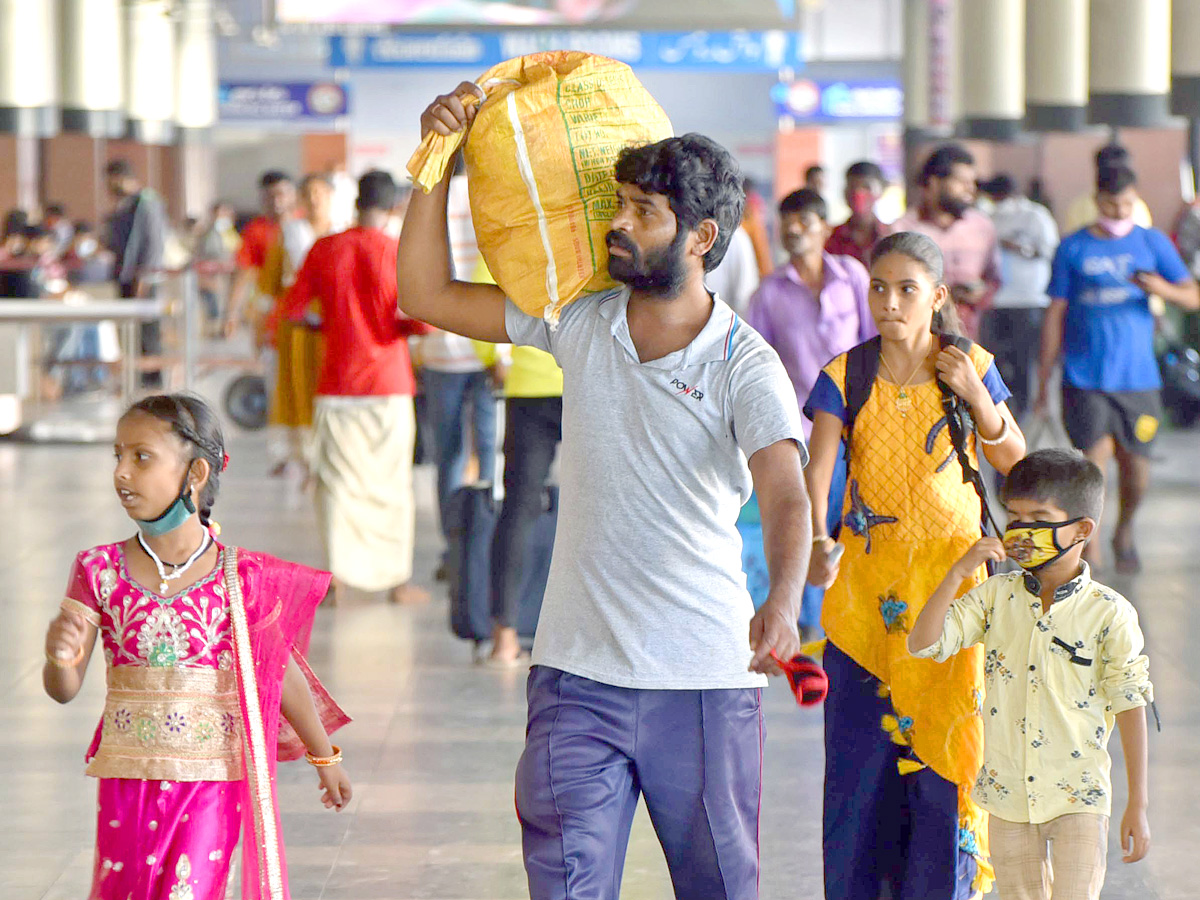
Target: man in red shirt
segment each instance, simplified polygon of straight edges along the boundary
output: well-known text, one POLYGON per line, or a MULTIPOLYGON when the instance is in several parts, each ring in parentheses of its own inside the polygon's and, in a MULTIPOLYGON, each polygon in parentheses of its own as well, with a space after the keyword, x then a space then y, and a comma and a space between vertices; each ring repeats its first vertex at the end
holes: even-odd
POLYGON ((834 229, 826 244, 825 251, 832 255, 851 255, 869 268, 869 255, 875 244, 888 233, 888 229, 876 216, 874 209, 886 186, 886 179, 881 168, 873 162, 861 161, 853 164, 847 170, 845 178, 845 200, 851 211, 849 219, 834 229))
MULTIPOLYGON (((256 295, 269 301, 270 288, 262 284, 262 275, 269 251, 279 242, 283 221, 294 214, 296 201, 296 187, 290 176, 280 170, 269 170, 262 175, 259 182, 261 214, 250 221, 242 231, 242 243, 235 257, 237 272, 231 286, 224 327, 227 337, 232 337, 238 326, 246 294, 253 289, 256 295)), ((248 319, 257 326, 263 322, 268 311, 265 303, 254 309, 248 319)))
POLYGON ((319 524, 335 580, 335 600, 341 600, 347 587, 370 592, 388 590, 393 603, 414 603, 429 600, 428 592, 411 584, 414 526, 412 470, 415 421, 413 409, 414 379, 406 338, 430 331, 428 326, 398 313, 396 268, 397 240, 384 233, 396 196, 396 186, 388 172, 372 171, 360 178, 357 205, 360 220, 355 228, 317 240, 280 305, 282 315, 301 322, 313 301, 319 304, 326 351, 317 387, 311 455, 319 524))

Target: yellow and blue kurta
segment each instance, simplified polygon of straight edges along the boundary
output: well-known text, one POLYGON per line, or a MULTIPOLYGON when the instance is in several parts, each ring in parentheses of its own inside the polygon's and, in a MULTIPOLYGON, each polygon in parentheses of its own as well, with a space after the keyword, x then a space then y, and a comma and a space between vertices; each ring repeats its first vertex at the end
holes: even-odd
MULTIPOLYGON (((881 881, 889 880, 898 896, 961 897, 990 886, 992 872, 986 861, 986 816, 969 797, 983 757, 981 648, 968 649, 942 664, 910 656, 905 643, 910 626, 951 565, 980 537, 981 503, 972 485, 964 483, 935 381, 901 387, 878 378, 853 428, 846 507, 840 540, 846 547, 838 579, 826 595, 822 623, 830 642, 825 659, 831 682, 826 718, 825 856, 827 898, 878 896, 881 881), (947 811, 940 826, 938 809, 947 811)), ((821 410, 845 419, 845 354, 826 365, 805 408, 810 417, 821 410)), ((970 356, 995 403, 1010 396, 988 353, 975 345, 970 356)), ((969 436, 968 451, 976 462, 975 436, 969 436)), ((984 575, 982 570, 962 588, 974 587, 984 575)))

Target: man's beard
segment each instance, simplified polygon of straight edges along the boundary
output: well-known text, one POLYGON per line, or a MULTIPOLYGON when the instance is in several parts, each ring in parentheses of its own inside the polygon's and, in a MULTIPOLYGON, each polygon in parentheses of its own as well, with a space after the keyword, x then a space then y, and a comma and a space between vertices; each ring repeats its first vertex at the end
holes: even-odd
POLYGON ((673 299, 681 293, 688 276, 684 262, 683 246, 688 232, 679 228, 675 237, 664 247, 651 251, 644 256, 627 236, 620 232, 610 231, 606 237, 606 244, 610 247, 617 246, 629 253, 629 257, 616 257, 610 253, 607 266, 609 275, 616 280, 627 285, 634 291, 667 299, 673 299))
POLYGON ((938 203, 939 207, 945 212, 950 214, 957 219, 961 219, 972 205, 967 201, 957 197, 952 197, 943 192, 939 195, 938 203))

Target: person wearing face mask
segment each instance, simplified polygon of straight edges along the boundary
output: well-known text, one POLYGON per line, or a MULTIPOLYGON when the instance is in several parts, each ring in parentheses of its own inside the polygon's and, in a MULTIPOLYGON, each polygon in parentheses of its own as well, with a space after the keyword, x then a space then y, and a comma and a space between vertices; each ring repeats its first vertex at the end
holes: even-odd
MULTIPOLYGON (((62 376, 64 393, 78 392, 94 388, 107 386, 110 380, 110 365, 121 360, 117 326, 112 320, 92 323, 81 323, 69 326, 63 332, 64 337, 53 357, 59 362, 93 360, 98 364, 94 367, 72 366, 64 371, 62 376)), ((70 247, 61 261, 71 288, 87 289, 109 282, 113 276, 114 261, 111 253, 101 248, 94 228, 88 221, 78 221, 73 224, 70 247)))
POLYGON ((112 275, 113 261, 111 255, 101 248, 94 228, 90 223, 83 221, 74 222, 72 241, 63 261, 67 271, 68 280, 72 286, 93 285, 109 281, 112 275))
POLYGON ((965 335, 974 340, 978 339, 981 316, 991 307, 994 296, 1000 285, 1000 256, 996 230, 988 216, 974 208, 977 178, 974 159, 968 151, 955 143, 938 147, 928 158, 919 173, 919 205, 912 209, 891 226, 894 232, 915 231, 931 237, 942 252, 945 262, 945 277, 965 335))
POLYGON ((330 575, 262 553, 221 544, 212 514, 228 459, 218 417, 202 399, 190 394, 149 395, 128 409, 118 421, 113 449, 113 488, 136 533, 123 541, 106 542, 77 553, 57 615, 47 629, 42 677, 45 693, 62 705, 78 697, 90 667, 108 687, 102 718, 87 752, 87 775, 97 780, 96 841, 90 897, 96 900, 218 900, 225 897, 240 835, 242 891, 245 900, 286 900, 291 897, 275 787, 279 762, 304 758, 316 769, 325 808, 343 810, 354 792, 330 735, 350 721, 305 662, 316 609, 326 593, 330 575))
POLYGON ((1105 500, 1102 470, 1078 453, 1047 449, 1029 455, 1010 470, 1001 495, 1011 518, 1003 539, 986 536, 965 553, 925 603, 907 638, 907 648, 912 655, 945 664, 963 651, 982 645, 986 694, 982 697, 983 761, 971 795, 988 814, 991 859, 1001 898, 1099 898, 1105 876, 1112 791, 1107 744, 1115 724, 1120 731, 1127 775, 1127 801, 1118 836, 1126 864, 1143 859, 1151 845, 1147 811, 1147 727, 1145 707, 1154 700, 1136 609, 1125 599, 1095 580, 1081 553, 1095 536, 1105 500), (954 599, 981 564, 1011 559, 1024 570, 996 575, 954 599))
MULTIPOLYGON (((106 224, 106 244, 116 260, 116 280, 120 297, 127 299, 144 299, 157 297, 168 227, 165 203, 156 192, 143 186, 128 159, 113 159, 105 168, 107 188, 116 205, 106 224)), ((162 323, 156 319, 139 324, 140 354, 157 358, 162 352, 162 323)), ((141 380, 144 387, 153 387, 162 384, 162 371, 149 370, 142 373, 141 380)))
MULTIPOLYGON (((1090 226, 1097 219, 1098 211, 1094 190, 1089 190, 1074 199, 1069 205, 1065 217, 1063 234, 1069 234, 1090 226)), ((1117 143, 1110 143, 1101 147, 1095 154, 1095 172, 1118 166, 1132 167, 1131 157, 1127 148, 1117 143)), ((1138 197, 1134 202, 1132 218, 1137 225, 1149 229, 1153 224, 1150 210, 1142 198, 1138 197)))
MULTIPOLYGON (((1099 215, 1093 224, 1066 237, 1055 254, 1048 294, 1052 300, 1044 319, 1039 369, 1040 386, 1035 412, 1045 415, 1050 374, 1061 355, 1063 371, 1063 419, 1069 438, 1104 472, 1115 455, 1119 472, 1120 513, 1112 539, 1117 571, 1127 575, 1141 570, 1133 535, 1134 518, 1149 480, 1149 455, 1161 418, 1161 379, 1154 352, 1155 323, 1148 295, 1153 294, 1184 309, 1200 309, 1200 290, 1167 234, 1134 224, 1137 195, 1135 174, 1126 166, 1101 169, 1097 178, 1096 201, 1099 215)), ((1102 561, 1098 542, 1092 542, 1085 556, 1095 568, 1102 561)))
POLYGON ((860 160, 847 169, 845 177, 845 201, 851 211, 849 220, 834 228, 826 244, 826 250, 831 254, 852 256, 866 266, 872 247, 888 233, 888 228, 879 219, 875 212, 875 206, 883 194, 887 182, 882 170, 876 163, 860 160))

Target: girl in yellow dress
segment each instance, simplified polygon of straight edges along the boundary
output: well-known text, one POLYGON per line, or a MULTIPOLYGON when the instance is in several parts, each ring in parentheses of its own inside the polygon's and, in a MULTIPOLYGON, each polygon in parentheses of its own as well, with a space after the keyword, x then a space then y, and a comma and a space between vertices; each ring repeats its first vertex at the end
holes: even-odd
POLYGON ((977 448, 1004 474, 1024 455, 1025 442, 1004 401, 1011 395, 983 348, 949 340, 957 322, 943 275, 942 253, 928 237, 907 231, 882 239, 872 254, 868 301, 881 337, 834 359, 821 373, 804 411, 814 420, 807 473, 815 533, 809 582, 829 586, 822 624, 829 638, 823 661, 831 683, 825 711, 826 765, 823 841, 827 900, 874 900, 888 884, 892 897, 955 900, 986 891, 992 880, 986 852, 986 817, 969 799, 982 758, 982 660, 978 651, 960 654, 943 665, 913 658, 905 650, 906 633, 947 565, 960 557, 980 536, 983 505, 950 436, 959 425, 961 451, 971 472, 978 467, 977 448), (840 547, 825 532, 827 496, 835 458, 844 437, 848 438, 848 486, 840 547))

